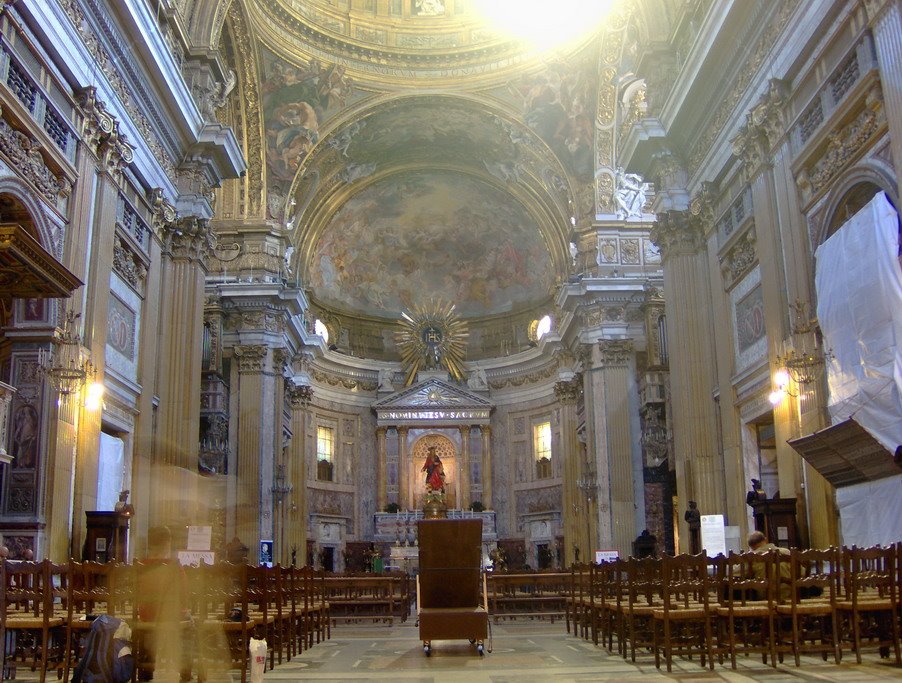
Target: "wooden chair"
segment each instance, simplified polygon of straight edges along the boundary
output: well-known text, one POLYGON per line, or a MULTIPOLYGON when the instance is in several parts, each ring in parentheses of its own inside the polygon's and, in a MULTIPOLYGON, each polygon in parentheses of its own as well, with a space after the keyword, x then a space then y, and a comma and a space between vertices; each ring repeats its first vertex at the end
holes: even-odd
POLYGON ((706 555, 663 556, 662 565, 662 605, 652 610, 653 624, 653 644, 656 668, 660 669, 662 653, 667 671, 671 672, 673 655, 686 656, 698 653, 702 667, 707 666, 713 670, 713 622, 716 618, 716 604, 711 604, 712 595, 706 555))
MULTIPOLYGON (((826 661, 828 653, 833 653, 835 663, 839 664, 840 656, 837 619, 835 614, 836 606, 836 590, 839 578, 839 554, 835 548, 824 550, 793 550, 790 559, 791 591, 790 600, 777 605, 777 613, 790 622, 789 629, 778 628, 778 634, 783 640, 788 635, 796 666, 800 666, 800 653, 820 653, 826 661)), ((777 558, 778 563, 784 559, 777 558)))
POLYGON ((625 659, 629 653, 631 661, 635 663, 637 648, 651 648, 653 644, 652 622, 654 609, 663 605, 661 575, 662 561, 658 558, 649 557, 639 558, 630 557, 626 562, 625 599, 619 606, 621 622, 619 637, 621 654, 625 659))
POLYGON ((3 644, 2 670, 6 670, 8 657, 29 665, 32 671, 39 670, 40 682, 45 682, 48 667, 63 665, 64 618, 54 613, 49 559, 42 562, 18 561, 4 561, 0 590, 0 640, 3 644), (7 652, 7 645, 14 643, 13 652, 7 652), (15 633, 15 642, 10 638, 10 633, 15 633))
POLYGON ((724 562, 725 578, 725 594, 717 612, 723 627, 719 631, 722 640, 718 645, 729 652, 732 668, 736 669, 736 654, 761 653, 765 663, 770 657, 770 665, 776 666, 775 616, 776 612, 776 583, 773 579, 775 558, 773 553, 747 553, 729 556, 724 562))
POLYGON ((836 613, 841 622, 840 633, 843 637, 840 645, 848 640, 856 656, 856 661, 861 664, 861 649, 866 645, 887 651, 891 648, 894 652, 896 665, 902 664, 900 653, 900 627, 898 617, 898 573, 896 567, 897 551, 895 547, 883 548, 877 547, 863 549, 855 548, 842 550, 842 567, 841 592, 836 602, 836 613))
POLYGON ((69 673, 76 665, 80 657, 82 640, 89 631, 94 617, 100 614, 115 614, 116 608, 111 594, 110 571, 114 565, 94 562, 81 562, 70 560, 68 566, 68 588, 66 598, 66 636, 64 650, 66 654, 64 669, 64 680, 68 680, 69 673))
POLYGON ((257 623, 251 615, 249 599, 247 566, 221 563, 202 568, 203 576, 202 589, 198 603, 197 623, 198 679, 209 676, 210 672, 219 669, 241 670, 241 682, 245 683, 247 679, 249 658, 248 651, 249 642, 257 623))

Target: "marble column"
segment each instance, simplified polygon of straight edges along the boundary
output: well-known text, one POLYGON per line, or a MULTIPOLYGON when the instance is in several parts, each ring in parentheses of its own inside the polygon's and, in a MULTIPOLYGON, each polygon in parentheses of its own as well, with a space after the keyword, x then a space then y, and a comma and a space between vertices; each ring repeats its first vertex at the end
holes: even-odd
POLYGON ((207 221, 189 216, 163 226, 164 246, 161 285, 158 381, 160 402, 157 414, 156 437, 156 469, 154 498, 157 514, 156 523, 181 524, 194 520, 199 502, 197 488, 204 300, 205 260, 213 244, 213 237, 207 221))
POLYGON ((286 478, 291 484, 292 488, 287 527, 285 536, 289 557, 292 549, 296 550, 296 566, 304 566, 307 562, 306 552, 307 548, 306 462, 306 427, 309 404, 313 396, 313 388, 308 385, 296 385, 290 382, 286 388, 288 402, 291 408, 291 423, 292 437, 289 447, 286 478))
POLYGON ((603 441, 609 472, 610 496, 610 514, 612 522, 612 542, 623 558, 630 555, 632 548, 632 542, 638 534, 635 519, 636 508, 631 429, 630 393, 633 389, 631 370, 633 365, 634 347, 632 340, 601 340, 599 344, 598 371, 593 374, 593 381, 601 380, 603 396, 601 408, 605 411, 603 441))
MULTIPOLYGON (((667 334, 671 343, 669 357, 671 385, 675 467, 677 477, 678 509, 682 509, 690 499, 697 501, 701 514, 716 514, 724 512, 724 480, 723 465, 718 454, 716 434, 716 413, 712 392, 716 384, 709 302, 710 298, 706 283, 705 242, 701 225, 686 212, 669 211, 658 215, 658 221, 652 231, 652 238, 662 251, 664 270, 664 288, 666 292, 667 334)), ((688 550, 688 528, 681 518, 680 523, 681 552, 688 550)))
POLYGON ((232 397, 238 405, 237 483, 236 518, 236 533, 242 543, 250 548, 252 557, 261 537, 271 538, 272 524, 271 515, 264 516, 265 512, 271 510, 270 478, 265 478, 264 458, 272 456, 272 438, 275 428, 273 411, 266 409, 266 399, 272 395, 272 388, 275 378, 270 368, 270 354, 266 345, 240 345, 233 347, 233 356, 237 360, 239 381, 232 391, 232 397))
POLYGON ((491 442, 491 427, 488 425, 482 425, 480 429, 482 437, 482 502, 486 510, 493 510, 492 489, 492 465, 491 442))
POLYGON ((555 397, 560 404, 559 435, 559 445, 557 449, 553 448, 553 457, 560 457, 563 463, 562 472, 563 482, 562 509, 565 552, 564 561, 567 566, 576 561, 575 547, 580 547, 580 561, 587 561, 588 550, 581 538, 584 526, 583 517, 579 511, 584 511, 585 501, 583 493, 578 489, 577 481, 581 473, 581 465, 579 461, 579 446, 577 436, 577 404, 581 389, 581 378, 575 378, 569 381, 557 381, 554 386, 555 397))
POLYGON ((376 429, 377 451, 377 493, 376 512, 383 512, 387 504, 387 443, 386 439, 387 431, 387 427, 379 427, 376 429))
POLYGON ((461 452, 460 463, 458 468, 459 486, 460 497, 458 506, 462 509, 467 509, 471 503, 470 463, 470 426, 460 426, 461 444, 461 452))
POLYGON ((410 493, 410 485, 409 481, 410 473, 410 465, 407 453, 407 439, 409 427, 397 427, 398 439, 398 500, 401 510, 406 510, 413 509, 414 505, 413 499, 410 493))

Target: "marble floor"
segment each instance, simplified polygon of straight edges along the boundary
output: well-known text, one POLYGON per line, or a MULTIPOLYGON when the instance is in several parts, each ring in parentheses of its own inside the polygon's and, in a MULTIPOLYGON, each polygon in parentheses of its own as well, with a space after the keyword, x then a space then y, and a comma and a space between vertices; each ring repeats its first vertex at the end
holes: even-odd
POLYGON ((342 681, 407 681, 421 683, 537 683, 547 681, 623 681, 652 679, 677 680, 686 683, 697 681, 764 681, 771 683, 810 681, 845 683, 902 680, 902 669, 881 661, 876 653, 867 656, 862 664, 844 663, 838 666, 813 658, 803 658, 802 667, 785 664, 774 669, 750 658, 738 660, 736 672, 726 666, 716 665, 713 672, 700 667, 697 662, 677 660, 672 674, 662 673, 655 668, 653 655, 644 655, 634 664, 582 640, 566 634, 564 624, 538 621, 508 622, 493 625, 492 651, 481 658, 467 641, 435 641, 431 658, 424 655, 415 625, 412 620, 400 625, 341 625, 333 630, 331 640, 321 644, 266 673, 266 680, 294 681, 305 680, 335 683, 342 681))
MULTIPOLYGON (((672 674, 657 671, 651 654, 640 655, 635 664, 581 639, 568 635, 562 622, 530 621, 510 621, 492 625, 492 639, 485 644, 492 649, 482 658, 467 641, 434 641, 432 657, 425 657, 415 624, 412 618, 407 623, 392 625, 338 625, 332 629, 332 638, 265 673, 265 681, 317 681, 323 683, 359 681, 386 681, 420 683, 537 683, 548 681, 613 681, 674 680, 686 683, 701 681, 796 683, 807 681, 826 683, 856 683, 868 681, 902 681, 902 669, 880 659, 875 652, 865 654, 861 666, 848 657, 840 666, 810 657, 804 658, 799 669, 787 662, 774 669, 753 658, 739 659, 735 672, 727 665, 715 665, 714 671, 701 668, 696 661, 675 660, 672 674)), ((233 672, 229 675, 210 676, 208 683, 240 682, 240 676, 233 672)), ((38 675, 20 667, 15 679, 25 681, 38 681, 38 675)), ((171 677, 157 675, 158 683, 171 677)), ((57 677, 52 673, 47 680, 52 682, 57 677)))

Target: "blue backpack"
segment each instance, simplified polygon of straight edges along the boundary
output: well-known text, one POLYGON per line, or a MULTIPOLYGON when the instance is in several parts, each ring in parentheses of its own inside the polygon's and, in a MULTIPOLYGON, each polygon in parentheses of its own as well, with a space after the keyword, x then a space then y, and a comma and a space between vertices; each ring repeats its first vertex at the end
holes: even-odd
POLYGON ((134 657, 129 649, 127 653, 123 653, 123 648, 130 648, 130 641, 113 638, 121 622, 118 618, 107 615, 100 615, 94 620, 86 637, 82 656, 73 673, 72 683, 125 683, 131 680, 135 669, 134 657))

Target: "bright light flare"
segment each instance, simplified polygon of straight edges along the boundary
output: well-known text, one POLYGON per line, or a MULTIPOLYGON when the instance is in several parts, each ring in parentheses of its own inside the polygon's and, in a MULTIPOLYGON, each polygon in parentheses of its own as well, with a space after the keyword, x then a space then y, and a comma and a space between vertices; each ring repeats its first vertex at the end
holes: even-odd
POLYGON ((545 0, 475 0, 474 9, 498 32, 530 43, 539 50, 546 50, 576 39, 593 31, 609 13, 615 0, 560 0, 550 3, 545 0))
POLYGON ((97 411, 103 406, 103 397, 105 392, 105 388, 103 384, 99 382, 93 382, 86 388, 85 405, 86 410, 97 411))

